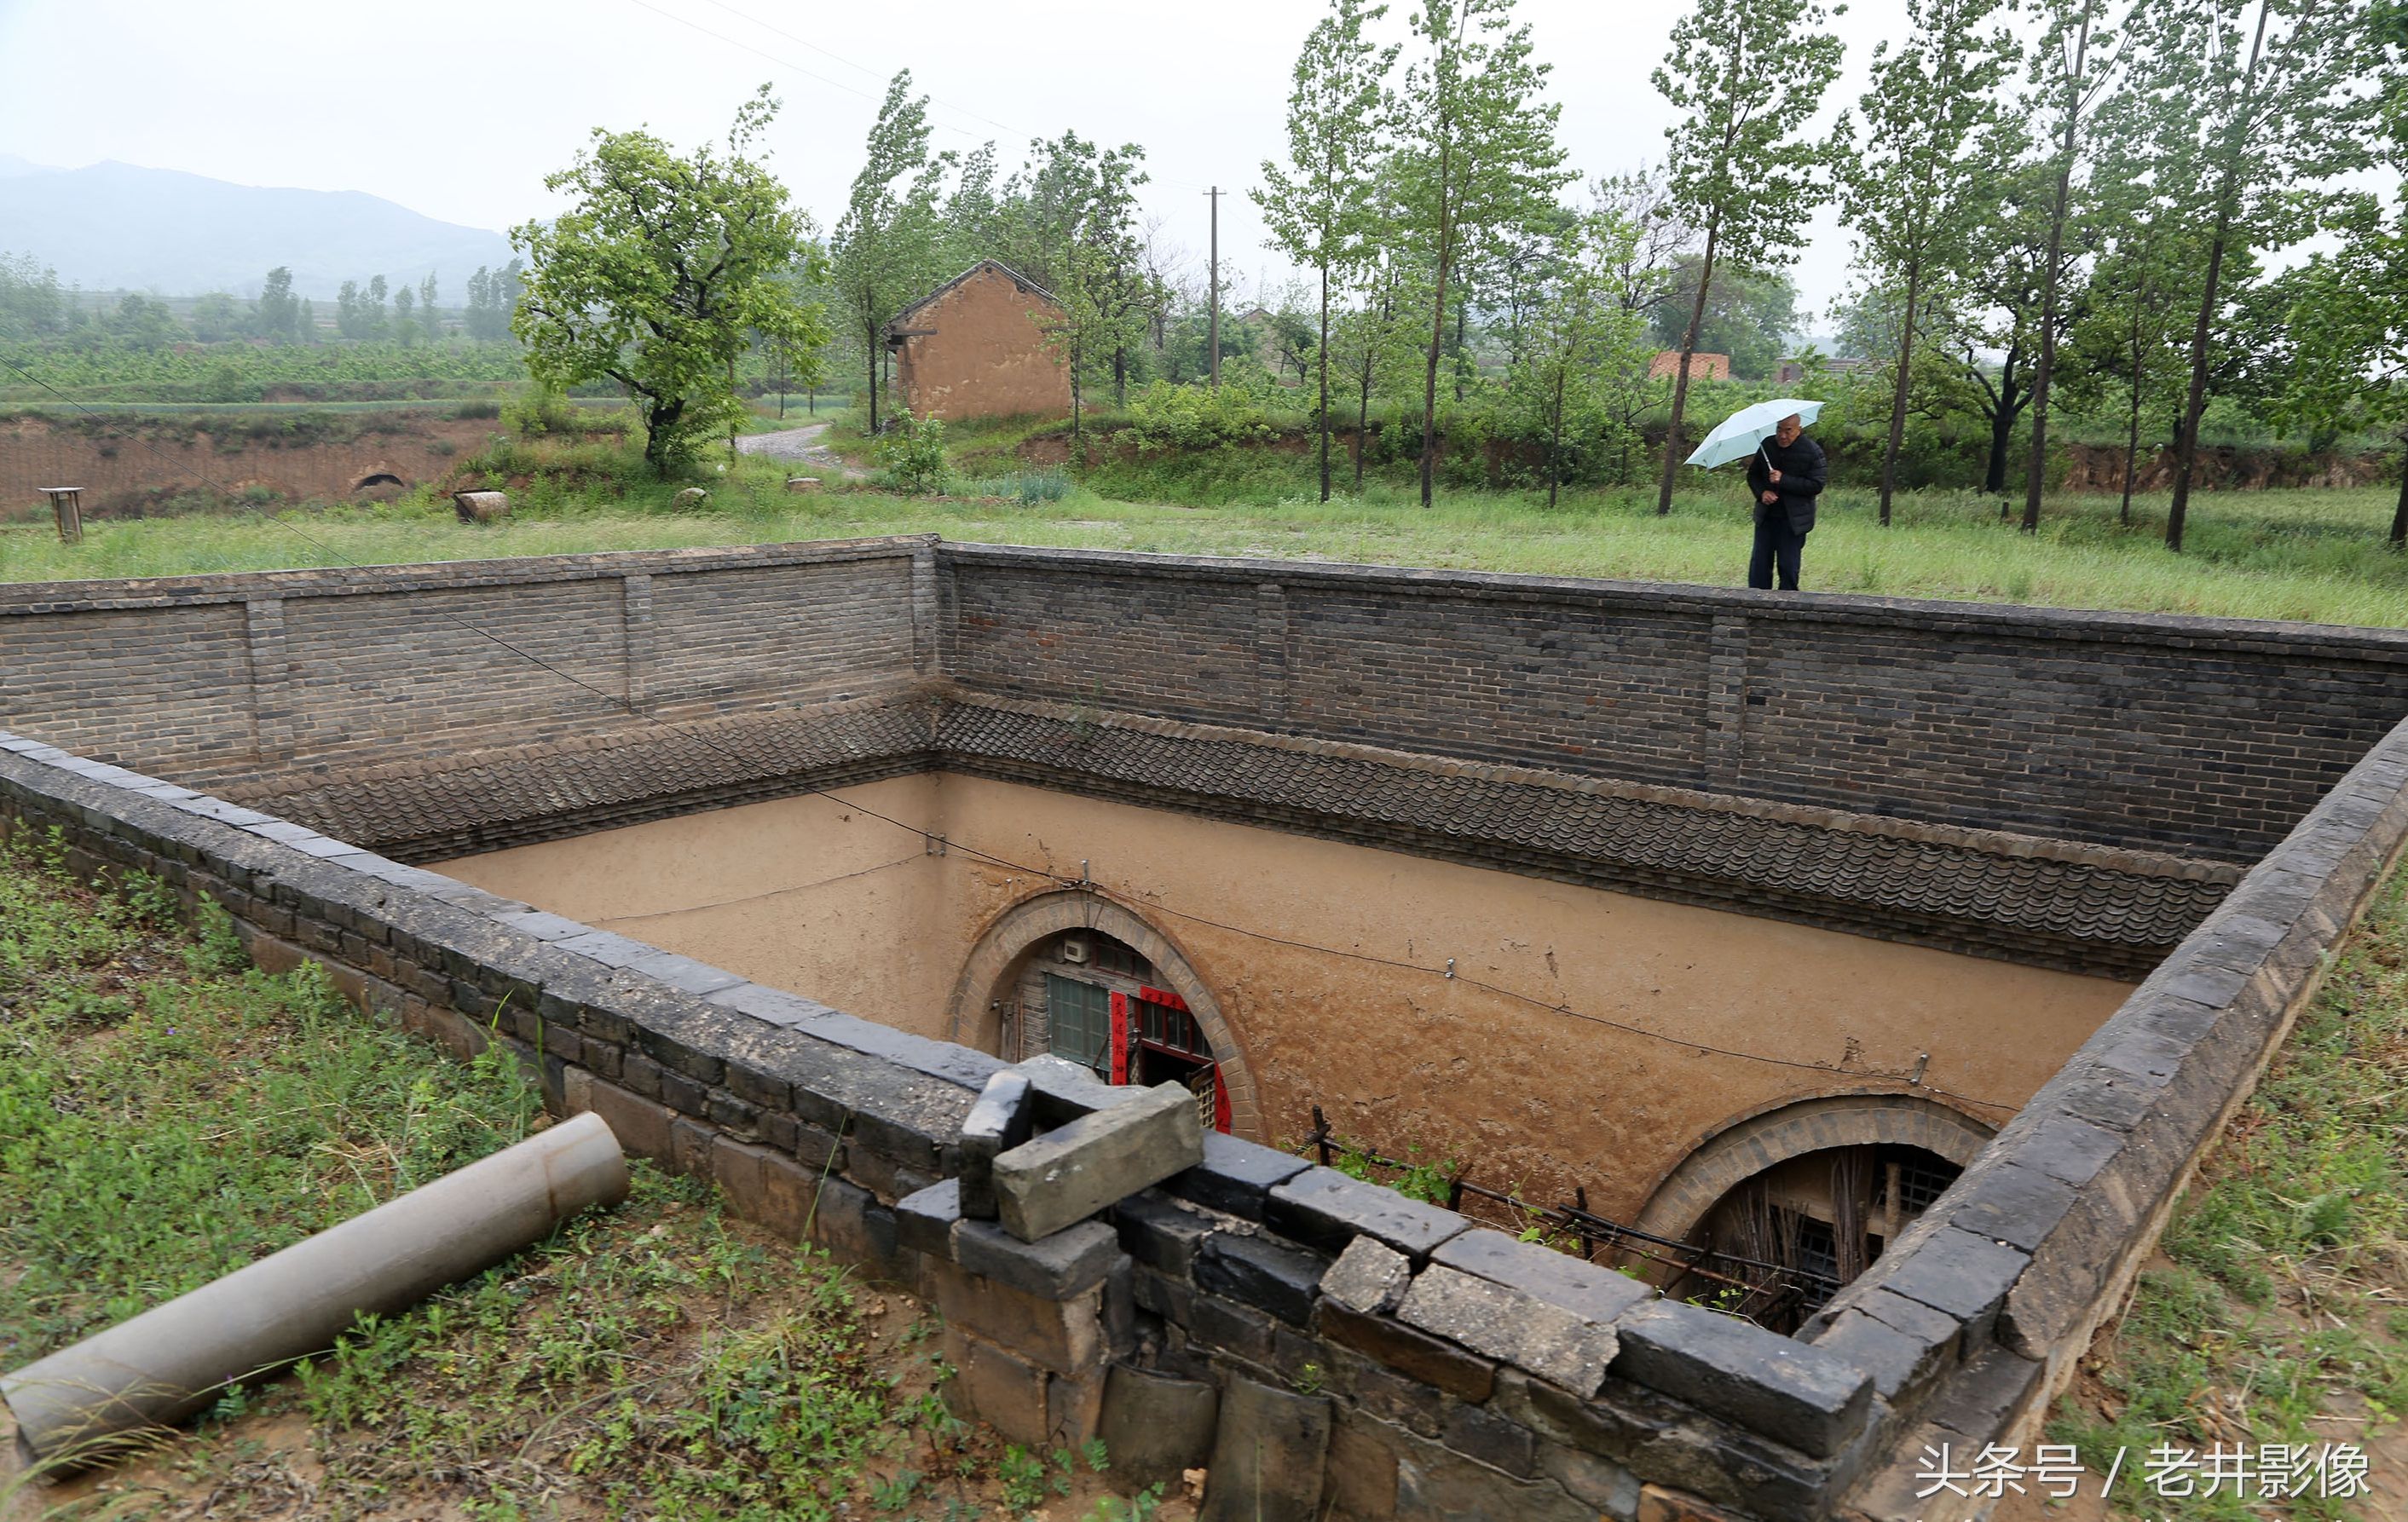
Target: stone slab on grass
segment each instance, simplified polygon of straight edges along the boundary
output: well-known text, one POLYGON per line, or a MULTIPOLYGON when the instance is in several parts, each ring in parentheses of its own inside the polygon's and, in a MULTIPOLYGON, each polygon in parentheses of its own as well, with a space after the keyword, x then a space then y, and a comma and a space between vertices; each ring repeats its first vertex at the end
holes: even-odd
POLYGON ((1007 1231, 1031 1243, 1083 1219, 1124 1198, 1199 1163, 1202 1156, 1201 1130, 1192 1093, 1174 1083, 1137 1092, 1129 1101, 1096 1111, 996 1156, 992 1171, 1000 1222, 1007 1231))

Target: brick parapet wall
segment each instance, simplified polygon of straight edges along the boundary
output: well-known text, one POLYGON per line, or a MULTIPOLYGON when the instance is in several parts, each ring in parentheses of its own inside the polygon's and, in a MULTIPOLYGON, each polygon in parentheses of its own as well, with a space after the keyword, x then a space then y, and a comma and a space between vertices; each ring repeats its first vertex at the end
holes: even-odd
POLYGON ((209 781, 407 748, 423 756, 591 733, 652 716, 680 718, 821 702, 941 679, 973 695, 1206 723, 1947 825, 2255 861, 2408 708, 2408 633, 1527 576, 978 546, 906 536, 858 541, 0 587, 0 720, 96 756, 209 781), (569 672, 575 682, 534 668, 522 650, 569 672))
POLYGON ((0 586, 0 718, 86 753, 211 783, 273 770, 389 757, 398 746, 417 757, 584 735, 656 718, 687 718, 799 702, 831 702, 920 682, 935 638, 927 599, 913 595, 932 576, 932 538, 906 536, 816 544, 594 554, 481 562, 0 586))
MULTIPOLYGON (((1335 1515, 1632 1516, 1642 1485, 1675 1486, 1751 1515, 1799 1515, 1861 1465, 1872 1414, 1865 1373, 1800 1344, 1673 1302, 1606 1271, 1515 1245, 1469 1220, 1254 1145, 1212 1136, 1203 1165, 1109 1212, 1110 1244, 1094 1276, 1075 1280, 1035 1248, 936 1239, 896 1214, 955 1171, 960 1120, 999 1060, 966 1048, 907 1035, 676 955, 559 917, 194 790, 0 733, 0 818, 13 829, 61 832, 79 871, 144 873, 228 911, 256 960, 272 968, 315 960, 366 1014, 432 1036, 464 1057, 499 1040, 528 1064, 555 1112, 597 1111, 630 1151, 719 1184, 738 1212, 936 1301, 972 1363, 955 1399, 1028 1441, 1079 1439, 1095 1430, 1096 1395, 1112 1364, 1137 1362, 1197 1379, 1324 1383, 1340 1423, 1385 1462, 1331 1467, 1335 1515), (1591 1389, 1570 1389, 1468 1342, 1327 1302, 1317 1291, 1322 1269, 1359 1235, 1399 1245, 1421 1272, 1458 1251, 1496 1290, 1543 1304, 1564 1298, 1563 1274, 1580 1270, 1616 1288, 1612 1324, 1638 1352, 1591 1389)), ((1040 1092, 1057 1123, 1120 1092, 1039 1075, 1040 1092)))
POLYGON ((2252 860, 2273 844, 2408 708, 2408 632, 1484 574, 947 543, 947 676, 969 691, 1241 726, 1918 819, 2252 860), (1275 592, 1279 619, 1260 613, 1275 592))

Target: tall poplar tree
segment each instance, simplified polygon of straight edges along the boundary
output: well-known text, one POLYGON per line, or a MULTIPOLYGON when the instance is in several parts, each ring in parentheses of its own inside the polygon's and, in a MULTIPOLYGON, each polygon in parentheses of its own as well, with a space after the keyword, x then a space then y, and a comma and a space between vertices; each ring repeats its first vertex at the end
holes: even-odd
POLYGON ((1842 147, 1839 188, 1842 217, 1856 235, 1859 261, 1897 294, 1899 329, 1892 398, 1878 492, 1880 523, 1888 526, 1911 392, 1914 339, 1935 289, 1954 279, 1977 210, 1976 186, 1994 169, 1975 149, 1978 129, 1996 112, 1991 92, 2007 71, 2013 43, 2002 30, 1983 31, 1996 10, 1996 0, 1907 0, 1911 36, 1894 50, 1887 41, 1877 46, 1860 110, 1864 121, 1862 142, 1854 141, 1846 121, 1835 136, 1842 147))
POLYGON ((1381 108, 1384 80, 1400 49, 1377 46, 1365 36, 1366 27, 1386 14, 1386 7, 1359 0, 1330 0, 1330 11, 1310 32, 1296 64, 1287 121, 1291 172, 1268 160, 1262 164, 1265 185, 1251 191, 1278 246, 1293 259, 1316 270, 1319 289, 1319 324, 1315 358, 1321 501, 1331 496, 1329 388, 1332 288, 1357 265, 1371 226, 1379 168, 1381 108))
POLYGON ((2083 132, 2090 111, 2112 78, 2113 38, 2105 32, 2100 12, 2106 0, 2040 0, 2046 28, 2031 51, 2029 114, 2053 145, 2053 189, 2038 321, 2038 353, 2032 376, 2030 440, 2022 529, 2028 533, 2037 530, 2046 473, 2047 429, 2058 336, 2061 287, 2066 275, 2066 231, 2077 200, 2076 178, 2084 149, 2083 132))
POLYGON ((895 75, 868 135, 866 163, 853 180, 849 204, 831 238, 832 274, 854 334, 863 344, 871 434, 879 430, 884 327, 902 307, 926 294, 936 280, 939 222, 934 197, 943 165, 928 154, 927 96, 911 97, 909 69, 895 75))
POLYGON ((1461 272, 1496 256, 1510 234, 1550 215, 1555 192, 1571 178, 1554 136, 1560 107, 1538 98, 1549 67, 1533 60, 1528 26, 1512 22, 1512 0, 1423 0, 1410 19, 1417 52, 1392 104, 1400 235, 1429 272, 1429 335, 1424 363, 1420 493, 1423 507, 1432 505, 1437 454, 1437 386, 1441 357, 1447 352, 1449 305, 1461 272))
POLYGON ((1702 236, 1699 277, 1680 348, 1657 510, 1670 514, 1676 471, 1684 454, 1683 425, 1688 389, 1688 368, 1718 261, 1760 270, 1793 262, 1812 214, 1824 198, 1825 148, 1803 135, 1840 66, 1843 45, 1827 30, 1829 13, 1815 0, 1771 7, 1747 0, 1699 0, 1674 26, 1668 58, 1652 75, 1656 89, 1674 108, 1666 170, 1673 200, 1702 236))
POLYGON ((2140 86, 2169 130, 2196 138, 2199 180, 2207 197, 2204 260, 2188 351, 2189 382, 2176 445, 2165 541, 2171 550, 2182 549, 2203 409, 2216 349, 2228 332, 2236 277, 2247 278, 2260 251, 2284 248, 2308 235, 2332 197, 2322 190, 2333 178, 2367 164, 2375 101, 2372 87, 2373 7, 2364 0, 2160 0, 2135 10, 2129 23, 2140 86))
POLYGON ((1630 300, 1625 281, 1641 229, 1610 208, 1600 207, 1574 217, 1550 244, 1548 255, 1533 281, 1539 291, 1525 330, 1512 384, 1512 396, 1547 439, 1548 506, 1555 507, 1564 472, 1566 438, 1572 430, 1594 434, 1604 420, 1609 395, 1634 385, 1645 370, 1645 321, 1630 300))

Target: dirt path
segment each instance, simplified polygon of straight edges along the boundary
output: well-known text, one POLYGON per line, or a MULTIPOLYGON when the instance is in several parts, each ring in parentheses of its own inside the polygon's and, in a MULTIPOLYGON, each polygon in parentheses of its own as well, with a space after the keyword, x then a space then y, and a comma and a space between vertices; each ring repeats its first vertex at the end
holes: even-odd
POLYGON ((823 422, 792 429, 738 436, 736 446, 739 453, 755 454, 811 465, 849 479, 865 479, 867 473, 849 464, 817 441, 830 424, 823 422))

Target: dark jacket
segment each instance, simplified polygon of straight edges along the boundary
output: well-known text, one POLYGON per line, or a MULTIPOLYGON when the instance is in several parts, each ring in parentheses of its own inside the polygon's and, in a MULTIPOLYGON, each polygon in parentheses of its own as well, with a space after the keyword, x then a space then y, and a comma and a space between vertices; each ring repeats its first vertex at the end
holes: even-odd
POLYGON ((1810 532, 1815 524, 1815 500, 1826 485, 1828 468, 1824 452, 1812 437, 1801 434, 1794 443, 1784 448, 1772 436, 1764 440, 1758 451, 1751 455, 1748 469, 1749 494, 1757 523, 1765 522, 1776 511, 1785 511, 1791 530, 1801 534, 1810 532), (1769 489, 1778 491, 1780 500, 1771 505, 1762 503, 1762 493, 1769 489), (1767 462, 1783 473, 1783 479, 1776 485, 1769 481, 1767 462))

